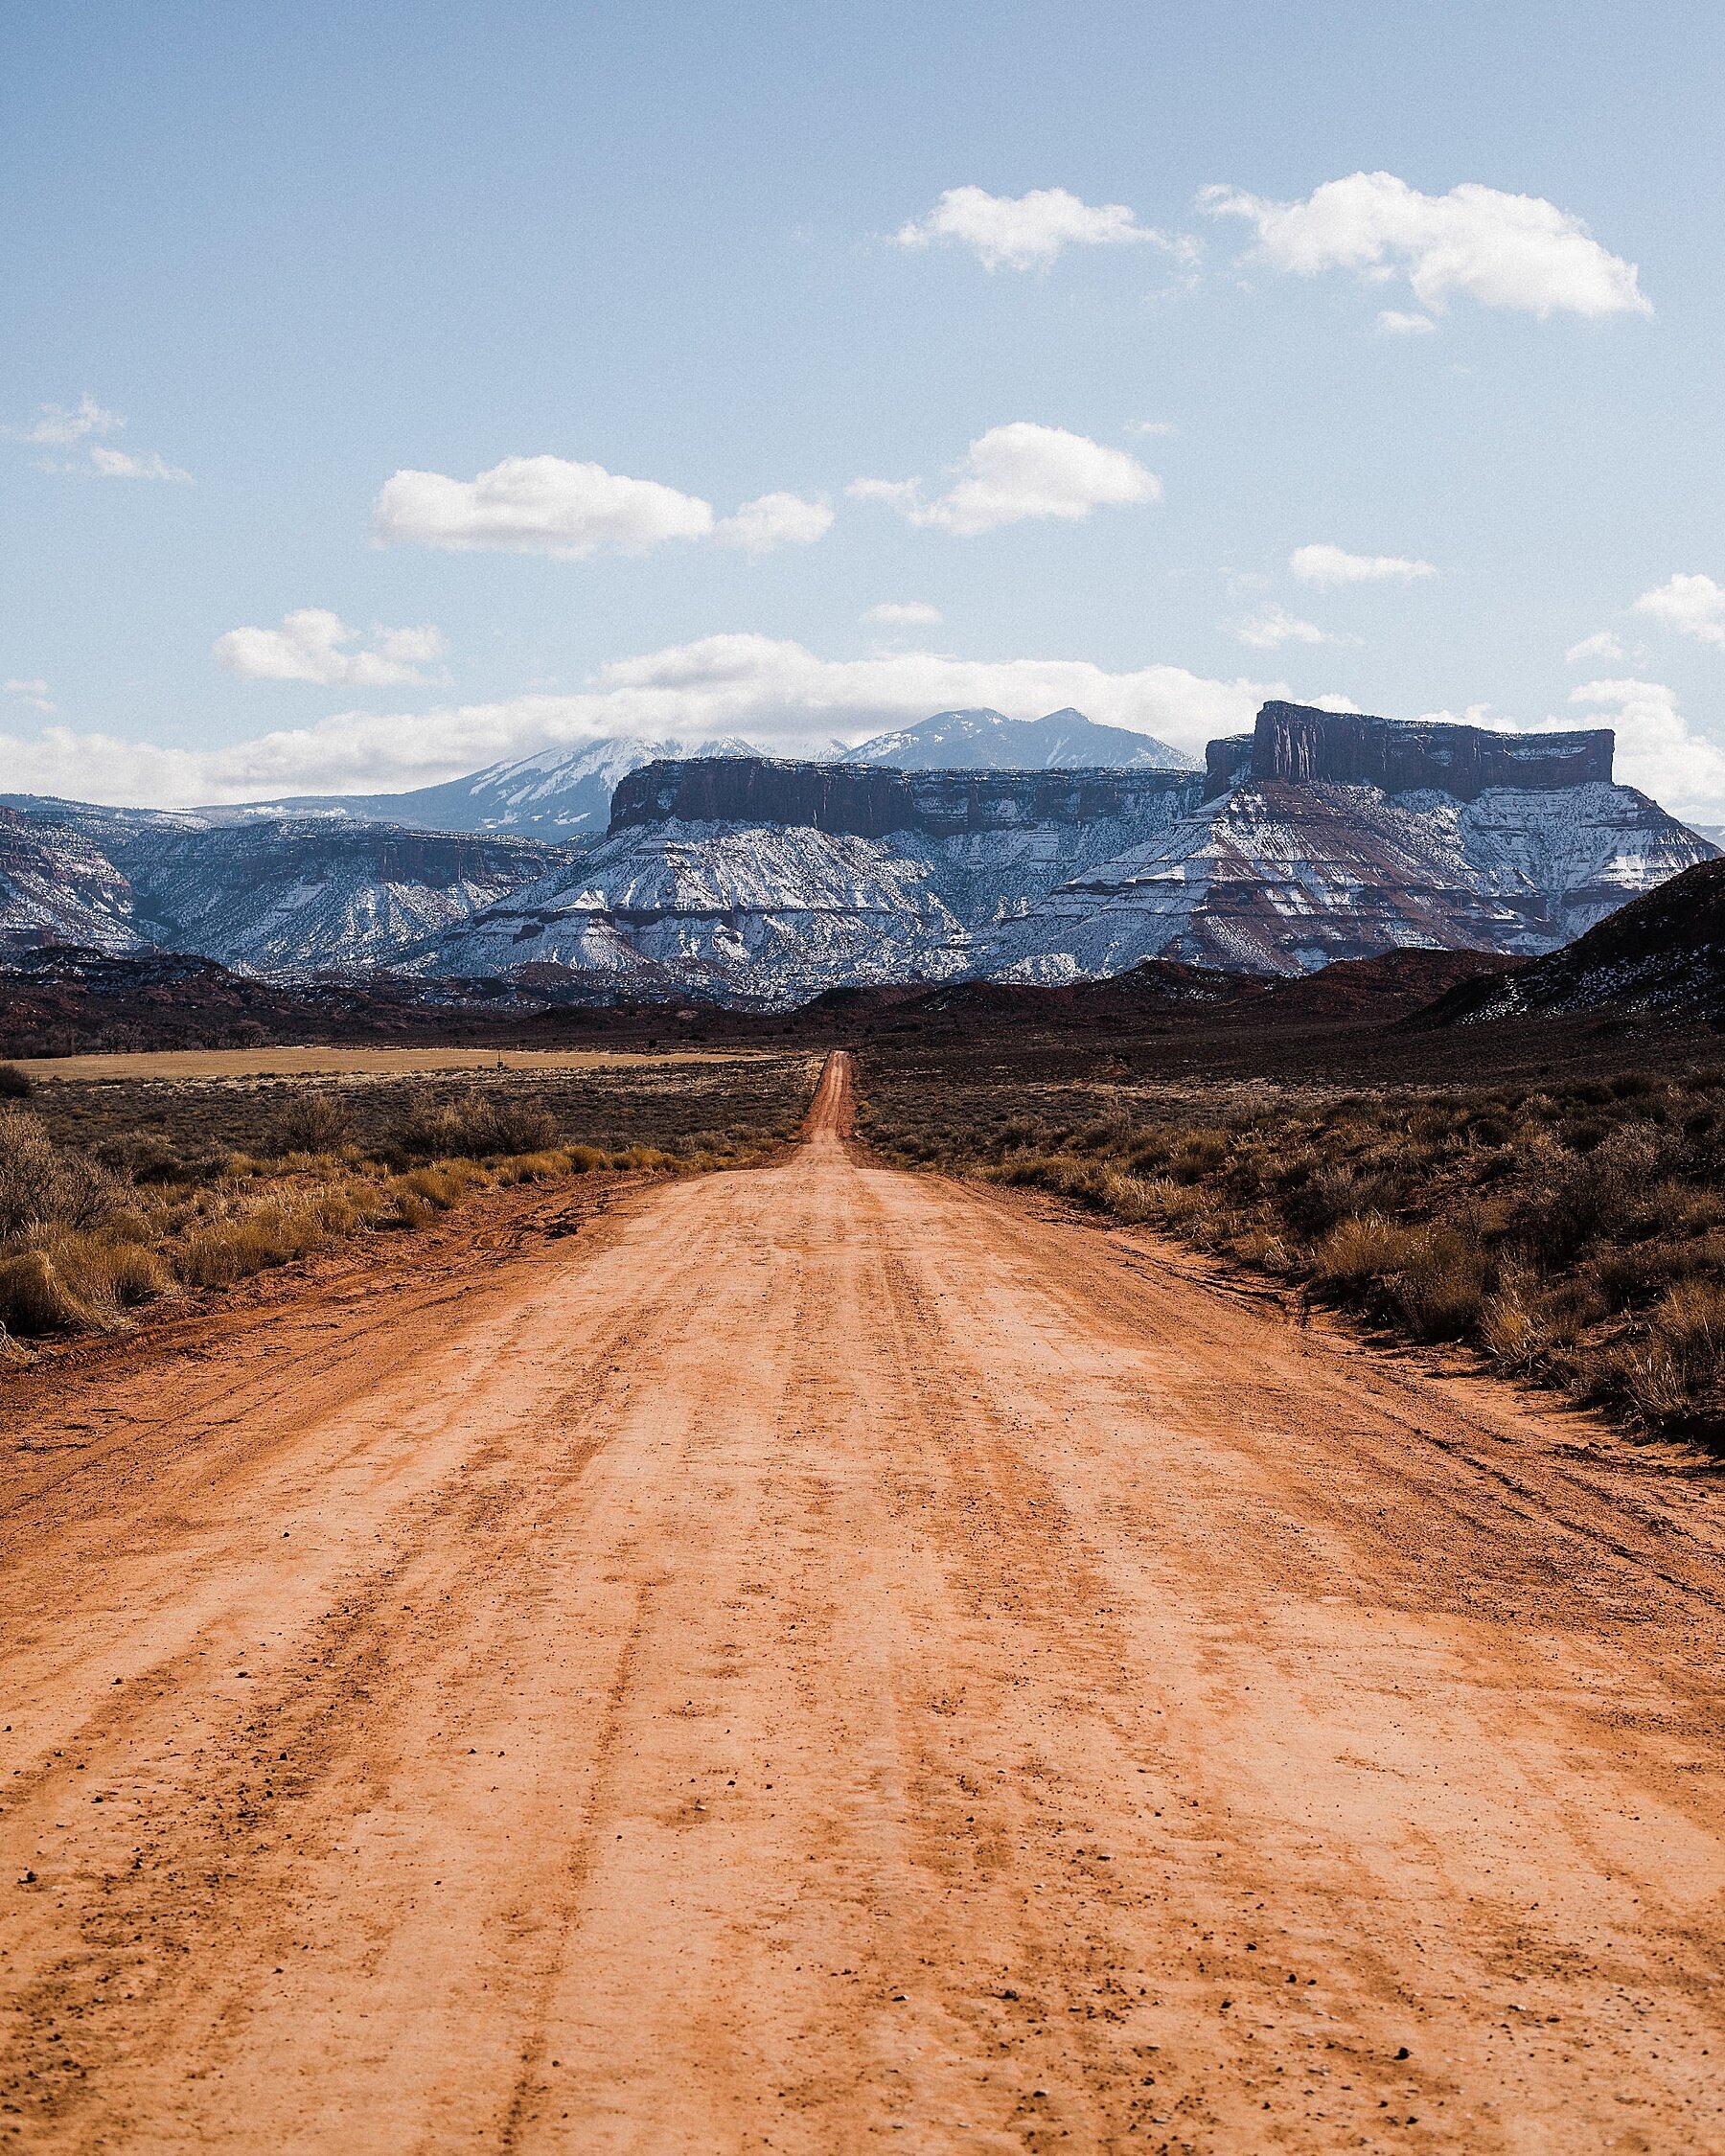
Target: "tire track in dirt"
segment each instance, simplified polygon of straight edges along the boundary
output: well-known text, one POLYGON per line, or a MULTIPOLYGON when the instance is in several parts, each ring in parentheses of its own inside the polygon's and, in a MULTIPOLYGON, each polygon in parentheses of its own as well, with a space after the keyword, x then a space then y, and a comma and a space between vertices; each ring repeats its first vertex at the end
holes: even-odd
POLYGON ((1725 1543, 1725 1494, 1575 1416, 1544 1413, 1208 1288, 1178 1254, 1046 1218, 1018 1200, 870 1167, 846 1150, 850 1071, 836 1059, 786 1163, 634 1194, 574 1245, 527 1242, 375 1295, 347 1275, 266 1311, 188 1383, 179 1348, 140 1349, 133 1420, 112 1368, 19 1394, 25 1443, 113 1423, 59 1491, 32 1493, 24 1455, 0 1597, 9 1640, 0 1737, 0 2148, 549 2156, 840 2156, 875 2143, 947 2152, 1725 2149, 1721 1627, 1708 1568, 1725 1543))

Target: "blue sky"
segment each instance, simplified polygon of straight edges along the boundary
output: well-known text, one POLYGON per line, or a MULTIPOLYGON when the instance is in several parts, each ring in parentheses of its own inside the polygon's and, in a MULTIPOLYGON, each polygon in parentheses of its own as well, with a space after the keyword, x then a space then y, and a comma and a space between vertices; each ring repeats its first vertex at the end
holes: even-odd
POLYGON ((1704 6, 634 6, 190 7, 13 8, 0 35, 7 369, 0 447, 0 784, 108 799, 189 800, 428 783, 505 754, 613 729, 799 745, 978 700, 1025 716, 1066 700, 1198 747, 1274 689, 1385 712, 1620 724, 1624 771, 1690 813, 1725 814, 1725 546, 1720 539, 1720 11, 1704 6))

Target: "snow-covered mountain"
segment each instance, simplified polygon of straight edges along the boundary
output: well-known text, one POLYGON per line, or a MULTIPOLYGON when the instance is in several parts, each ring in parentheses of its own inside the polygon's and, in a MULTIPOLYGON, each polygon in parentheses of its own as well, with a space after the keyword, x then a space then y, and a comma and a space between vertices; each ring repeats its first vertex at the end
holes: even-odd
POLYGON ((1070 768, 1056 759, 1075 714, 1019 723, 989 714, 949 714, 886 741, 901 761, 763 759, 723 743, 707 757, 636 761, 646 743, 608 743, 515 761, 464 782, 462 818, 494 817, 490 832, 436 832, 357 820, 352 813, 140 812, 40 801, 0 820, 0 950, 63 940, 119 952, 158 944, 264 974, 390 966, 439 975, 504 974, 541 964, 626 994, 708 997, 779 1008, 841 983, 974 977, 1054 981, 1113 975, 1153 955, 1290 975, 1406 946, 1546 953, 1716 849, 1635 790, 1613 783, 1610 731, 1527 736, 1269 703, 1252 734, 1211 743, 1204 772, 1138 763, 1070 768), (933 741, 948 754, 1023 739, 1026 723, 1052 761, 1035 769, 908 763, 933 741), (577 843, 552 847, 515 833, 575 816, 577 843), (604 830, 587 832, 581 803, 616 779, 604 830))
POLYGON ((1075 874, 1146 839, 1197 804, 1200 774, 1160 769, 909 772, 847 764, 717 758, 658 763, 632 773, 618 787, 607 839, 440 939, 423 959, 427 971, 468 975, 529 962, 601 969, 616 976, 679 974, 689 989, 739 1003, 792 1004, 834 985, 894 980, 940 980, 974 968, 978 938, 1075 874))
POLYGON ((502 761, 453 781, 403 792, 370 795, 310 796, 194 812, 199 818, 217 825, 283 817, 329 816, 346 820, 384 822, 427 831, 510 834, 558 844, 577 843, 605 832, 612 791, 623 776, 649 762, 674 756, 748 756, 758 753, 748 744, 727 736, 693 749, 672 742, 619 735, 502 761))
POLYGON ((514 837, 432 834, 329 818, 259 820, 215 829, 196 817, 53 801, 27 814, 0 808, 0 952, 50 943, 76 944, 116 954, 157 947, 212 957, 242 972, 272 973, 388 966, 565 858, 562 851, 514 837))
POLYGON ((1533 963, 1453 988, 1432 1010, 1435 1021, 1460 1023, 1537 1013, 1575 1012, 1607 1008, 1702 1021, 1716 1029, 1725 1023, 1725 858, 1704 861, 1622 907, 1572 944, 1533 963))
POLYGON ((883 734, 836 753, 839 761, 884 765, 906 770, 989 768, 1018 770, 1098 768, 1192 769, 1194 760, 1150 736, 1095 722, 1070 707, 1032 721, 1016 721, 988 708, 944 712, 903 730, 883 734))
MULTIPOLYGON (((613 790, 627 774, 654 761, 759 756, 760 751, 745 741, 729 736, 696 745, 617 735, 508 760, 443 784, 398 793, 288 797, 239 807, 214 807, 187 813, 198 822, 215 826, 311 815, 391 823, 423 830, 511 833, 560 844, 578 843, 606 832, 613 790)), ((1098 767, 1192 768, 1191 759, 1145 735, 1095 723, 1068 708, 1035 721, 1013 721, 990 709, 941 713, 902 731, 884 734, 851 747, 836 747, 824 761, 881 763, 904 769, 964 768, 1024 769, 1098 767)))
POLYGON ((1290 975, 1397 948, 1460 948, 1529 953, 1552 950, 1612 908, 1706 856, 1706 843, 1635 790, 1612 784, 1609 732, 1527 737, 1268 704, 1253 736, 1212 744, 1207 770, 920 771, 769 759, 662 762, 640 768, 619 784, 606 840, 450 932, 424 954, 428 971, 474 974, 523 961, 681 978, 688 992, 784 1006, 846 981, 978 976, 1050 982, 1111 975, 1154 955, 1290 975))
POLYGON ((128 874, 137 906, 164 946, 218 959, 230 967, 258 973, 389 966, 429 937, 466 920, 561 858, 540 844, 508 837, 436 834, 312 818, 261 822, 212 831, 151 835, 116 850, 128 874))
POLYGON ((1211 744, 1204 799, 1190 815, 1143 845, 1077 877, 990 937, 977 962, 991 977, 1049 982, 1118 973, 1151 955, 1274 973, 1297 973, 1394 948, 1471 948, 1527 956, 1555 950, 1627 901, 1710 855, 1714 849, 1635 789, 1613 784, 1610 730, 1522 737, 1474 727, 1381 720, 1273 702, 1263 707, 1254 735, 1211 744))
POLYGON ((151 938, 138 927, 136 902, 127 878, 91 838, 69 823, 39 821, 12 807, 0 807, 0 952, 15 952, 53 943, 75 944, 117 955, 147 948, 151 938))

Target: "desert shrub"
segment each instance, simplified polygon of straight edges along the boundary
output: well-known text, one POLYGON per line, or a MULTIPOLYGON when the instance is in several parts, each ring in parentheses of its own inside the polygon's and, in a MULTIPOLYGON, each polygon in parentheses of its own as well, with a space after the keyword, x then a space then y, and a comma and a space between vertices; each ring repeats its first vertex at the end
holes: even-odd
POLYGON ((225 1287, 261 1271, 283 1265, 320 1249, 331 1237, 316 1204, 280 1199, 269 1201, 248 1211, 206 1223, 188 1233, 176 1256, 175 1271, 187 1284, 206 1288, 225 1287))
POLYGON ((1585 1248, 1630 1233, 1644 1218, 1657 1161, 1656 1151, 1646 1139, 1632 1131, 1620 1131, 1587 1154, 1561 1167, 1529 1193, 1516 1227, 1530 1259, 1546 1271, 1571 1264, 1585 1248))
POLYGON ((651 1172, 678 1167, 680 1163, 675 1156, 657 1147, 637 1145, 626 1149, 612 1159, 613 1166, 635 1172, 651 1172))
POLYGON ((513 1156, 498 1162, 494 1171, 498 1182, 506 1184, 532 1182, 552 1178, 569 1172, 570 1157, 565 1151, 548 1150, 513 1156))
POLYGON ((1218 1130, 1197 1130, 1184 1133, 1169 1163, 1169 1171, 1176 1180, 1186 1182, 1198 1182, 1212 1173, 1228 1158, 1232 1147, 1231 1134, 1218 1130))
POLYGON ((54 1144, 41 1118, 28 1111, 0 1106, 0 1242, 50 1225, 86 1226, 115 1200, 111 1180, 92 1160, 54 1144))
MULTIPOLYGON (((1676 1398, 1668 1411, 1681 1411, 1710 1398, 1716 1403, 1725 1367, 1725 1285, 1714 1280, 1690 1280, 1672 1287, 1654 1311, 1650 1327, 1651 1361, 1660 1367, 1658 1382, 1668 1391, 1674 1387, 1676 1398)), ((1649 1405, 1659 1405, 1650 1395, 1649 1405)))
POLYGON ((1493 1268, 1488 1254, 1456 1228, 1438 1227, 1411 1229, 1401 1261, 1390 1287, 1395 1306, 1417 1338, 1432 1341, 1464 1339, 1475 1330, 1493 1284, 1493 1268))
POLYGON ((34 1081, 23 1070, 12 1063, 0 1063, 0 1098, 14 1100, 30 1097, 35 1089, 34 1081))
POLYGON ((1321 1235, 1343 1220, 1373 1215, 1389 1217, 1400 1203, 1404 1186, 1399 1177, 1380 1172, 1362 1172, 1346 1162, 1321 1166, 1287 1192, 1282 1210, 1290 1225, 1306 1235, 1321 1235))
POLYGON ((351 1130, 353 1115, 341 1097, 330 1090, 309 1090, 295 1095, 275 1109, 263 1137, 263 1150, 269 1155, 282 1156, 299 1153, 315 1155, 334 1151, 345 1141, 351 1130))
POLYGON ((172 1293, 176 1282, 157 1250, 134 1239, 114 1235, 107 1223, 98 1231, 59 1235, 43 1250, 67 1292, 99 1322, 106 1322, 172 1293))
POLYGON ((188 1180, 191 1173, 177 1147, 159 1133, 135 1131, 120 1134, 102 1140, 95 1150, 95 1158, 112 1173, 142 1184, 161 1183, 188 1180))
POLYGON ((398 1190, 417 1196, 439 1211, 452 1208, 482 1177, 470 1160, 446 1160, 436 1165, 417 1168, 398 1179, 398 1190))
POLYGON ((1368 1215, 1345 1221, 1334 1228, 1314 1251, 1311 1266, 1311 1281, 1319 1290, 1349 1298, 1371 1283, 1387 1278, 1399 1269, 1409 1246, 1409 1230, 1380 1216, 1368 1215))
POLYGON ((390 1135, 402 1154, 410 1158, 489 1158, 551 1150, 560 1136, 556 1117, 531 1104, 506 1098, 491 1100, 475 1089, 442 1102, 425 1096, 412 1101, 390 1135))
POLYGON ((38 1337, 52 1333, 88 1330, 95 1322, 94 1314, 73 1293, 47 1252, 32 1249, 0 1258, 0 1322, 8 1331, 22 1337, 38 1337))

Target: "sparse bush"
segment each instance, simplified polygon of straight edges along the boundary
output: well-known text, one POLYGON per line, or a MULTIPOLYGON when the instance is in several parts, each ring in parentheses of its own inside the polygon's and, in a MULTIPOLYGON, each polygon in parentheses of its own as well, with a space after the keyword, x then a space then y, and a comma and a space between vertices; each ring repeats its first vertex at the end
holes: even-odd
POLYGON ((318 1155, 334 1151, 347 1138, 353 1122, 350 1111, 337 1094, 329 1090, 311 1090, 298 1094, 276 1109, 264 1135, 263 1151, 277 1156, 299 1154, 318 1155))
POLYGON ((392 1135, 402 1155, 409 1158, 490 1158, 549 1150, 557 1144, 559 1133, 555 1117, 543 1110, 509 1097, 492 1101, 475 1089, 448 1101, 422 1098, 412 1103, 392 1135))
POLYGON ((30 1097, 35 1091, 35 1084, 27 1072, 11 1063, 0 1063, 0 1098, 16 1100, 30 1097))
POLYGON ((1396 1305, 1415 1337, 1430 1341, 1464 1339, 1474 1332, 1492 1286, 1493 1268, 1487 1255, 1454 1227, 1438 1227, 1413 1229, 1399 1268, 1390 1285, 1396 1305))
POLYGON ((56 1225, 85 1227, 115 1200, 111 1180, 94 1163, 53 1143, 41 1119, 31 1112, 0 1106, 0 1245, 34 1229, 56 1225))

